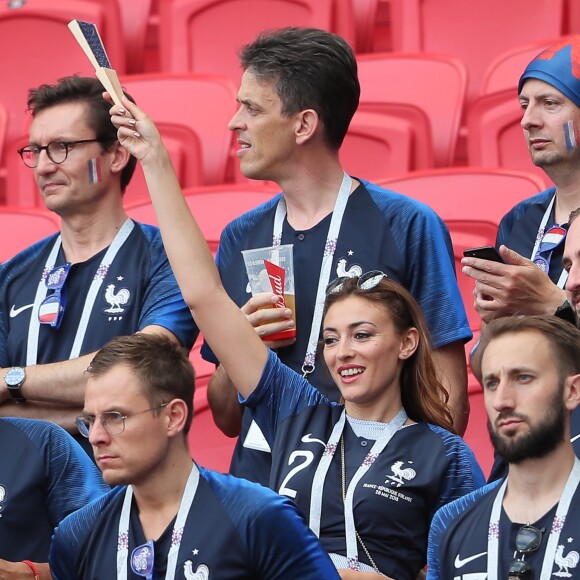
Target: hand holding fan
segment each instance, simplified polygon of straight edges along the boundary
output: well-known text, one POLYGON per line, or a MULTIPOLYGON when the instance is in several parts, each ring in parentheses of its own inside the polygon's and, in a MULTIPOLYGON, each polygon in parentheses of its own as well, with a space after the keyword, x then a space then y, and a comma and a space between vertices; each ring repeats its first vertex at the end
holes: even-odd
POLYGON ((96 75, 105 89, 111 96, 115 104, 120 105, 123 92, 116 71, 112 69, 106 52, 96 26, 91 23, 80 21, 75 19, 67 24, 79 44, 94 67, 96 75))

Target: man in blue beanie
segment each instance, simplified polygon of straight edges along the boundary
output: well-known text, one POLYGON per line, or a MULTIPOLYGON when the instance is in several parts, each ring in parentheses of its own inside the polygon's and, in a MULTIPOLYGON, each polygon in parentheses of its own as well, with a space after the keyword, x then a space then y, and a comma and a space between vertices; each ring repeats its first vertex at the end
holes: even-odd
POLYGON ((473 258, 465 258, 463 272, 476 280, 475 295, 475 306, 483 322, 511 314, 553 314, 565 304, 566 296, 564 291, 567 275, 562 266, 562 255, 569 213, 580 206, 580 35, 567 38, 539 54, 527 67, 519 80, 518 93, 523 112, 521 123, 533 163, 544 170, 556 186, 516 205, 501 221, 497 236, 496 245, 506 264, 501 264, 473 258))
MULTIPOLYGON (((567 268, 563 267, 563 255, 570 213, 580 206, 580 36, 571 36, 540 53, 527 67, 519 80, 518 93, 523 112, 521 123, 533 163, 544 170, 553 182, 554 186, 516 205, 501 221, 496 240, 496 246, 506 264, 471 258, 463 258, 463 272, 475 279, 475 306, 483 322, 514 314, 553 314, 573 322, 576 314, 566 299, 567 268)), ((580 456, 580 412, 572 415, 571 432, 576 454, 580 456)), ((471 367, 477 376, 480 372, 480 353, 476 350, 472 355, 471 367)), ((500 476, 506 467, 496 460, 490 479, 500 476)))

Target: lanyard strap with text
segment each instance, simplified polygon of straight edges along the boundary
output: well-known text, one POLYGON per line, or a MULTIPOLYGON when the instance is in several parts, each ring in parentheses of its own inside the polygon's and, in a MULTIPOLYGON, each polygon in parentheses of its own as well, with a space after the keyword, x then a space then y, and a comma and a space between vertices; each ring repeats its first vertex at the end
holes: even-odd
MULTIPOLYGON (((358 552, 353 507, 354 492, 357 485, 367 472, 394 435, 404 424, 408 418, 405 410, 402 408, 389 423, 385 424, 385 428, 368 453, 354 475, 348 486, 344 506, 345 528, 347 558, 351 569, 358 569, 358 552)), ((346 423, 346 413, 344 409, 340 418, 335 425, 326 446, 321 459, 316 469, 313 479, 310 508, 309 526, 318 538, 320 533, 323 492, 325 480, 332 460, 336 451, 346 423)))
MULTIPOLYGON (((564 526, 571 502, 580 481, 580 460, 575 458, 574 464, 561 495, 548 539, 539 580, 549 580, 552 576, 552 572, 557 548, 561 531, 564 526)), ((489 523, 488 538, 487 576, 488 580, 498 580, 499 542, 499 524, 503 499, 507 488, 508 478, 506 477, 498 492, 493 504, 489 523)))
MULTIPOLYGON (((104 256, 97 270, 89 288, 69 358, 75 358, 79 356, 86 333, 90 317, 100 288, 107 272, 118 252, 134 228, 134 222, 128 218, 119 230, 104 256)), ((61 237, 59 234, 46 261, 45 267, 38 284, 30 320, 27 344, 26 366, 37 365, 40 322, 38 313, 41 303, 47 295, 47 288, 44 281, 46 275, 55 265, 61 245, 61 237)))
MULTIPOLYGON (((552 212, 556 197, 556 194, 554 194, 542 218, 537 234, 532 254, 530 259, 533 261, 537 258, 541 241, 544 236, 547 224, 552 212)), ((567 280, 568 274, 566 270, 562 270, 561 274, 556 285, 562 289, 565 285, 567 280)))
MULTIPOLYGON (((304 377, 314 371, 317 346, 320 329, 325 298, 325 291, 330 279, 333 258, 344 213, 352 185, 351 177, 345 171, 335 204, 327 236, 320 272, 310 335, 302 369, 304 377)), ((273 246, 281 245, 283 223, 287 212, 286 202, 283 195, 277 206, 274 220, 273 235, 273 246)))
MULTIPOLYGON (((168 555, 165 580, 174 580, 177 566, 178 555, 184 530, 185 523, 198 488, 200 474, 197 467, 194 463, 188 478, 180 504, 172 533, 171 546, 168 555)), ((119 523, 117 553, 117 580, 127 580, 127 568, 129 537, 129 525, 133 494, 132 486, 128 485, 126 491, 119 523)))

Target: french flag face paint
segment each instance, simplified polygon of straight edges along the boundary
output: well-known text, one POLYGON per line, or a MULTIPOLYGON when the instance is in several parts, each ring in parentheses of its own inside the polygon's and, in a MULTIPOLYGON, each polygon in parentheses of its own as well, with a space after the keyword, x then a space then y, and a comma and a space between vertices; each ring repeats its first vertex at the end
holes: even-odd
POLYGON ((580 142, 580 133, 577 122, 569 120, 565 122, 563 126, 566 144, 567 150, 569 151, 573 151, 577 149, 580 142))
POLYGON ((88 160, 88 175, 89 183, 93 185, 101 182, 101 173, 100 160, 96 158, 91 158, 93 159, 88 160))

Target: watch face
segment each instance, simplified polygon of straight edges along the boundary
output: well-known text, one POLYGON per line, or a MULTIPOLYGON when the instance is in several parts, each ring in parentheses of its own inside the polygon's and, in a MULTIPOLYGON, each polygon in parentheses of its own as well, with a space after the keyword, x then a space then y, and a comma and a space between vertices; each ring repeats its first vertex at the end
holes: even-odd
POLYGON ((25 378, 25 372, 23 368, 19 367, 13 367, 5 374, 5 381, 8 386, 16 386, 23 382, 25 378))

